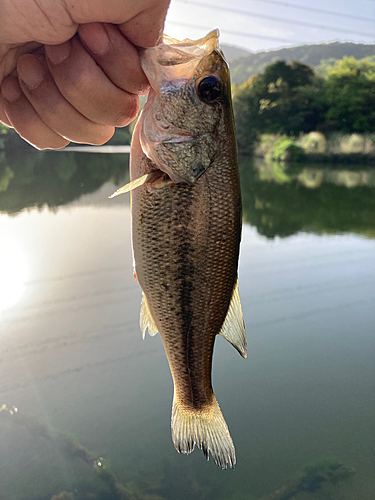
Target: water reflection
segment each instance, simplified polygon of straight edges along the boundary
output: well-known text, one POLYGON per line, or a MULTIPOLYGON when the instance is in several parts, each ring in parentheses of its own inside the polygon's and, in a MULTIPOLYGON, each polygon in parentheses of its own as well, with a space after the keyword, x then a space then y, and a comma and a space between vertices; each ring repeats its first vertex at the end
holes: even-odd
POLYGON ((1 279, 0 294, 0 314, 6 309, 16 304, 24 292, 25 284, 27 277, 26 261, 25 256, 22 252, 19 247, 5 231, 0 221, 0 232, 2 238, 0 242, 0 275, 1 279))
POLYGON ((307 166, 303 164, 298 164, 289 166, 276 163, 267 163, 249 158, 240 158, 241 181, 243 200, 244 221, 256 227, 259 233, 270 238, 278 236, 285 237, 302 231, 323 234, 346 232, 357 233, 371 238, 375 238, 375 169, 339 170, 336 165, 307 166))
POLYGON ((53 151, 38 152, 25 145, 20 145, 19 147, 7 149, 0 158, 0 212, 15 214, 26 208, 40 208, 47 206, 52 209, 69 203, 80 198, 84 194, 96 192, 105 182, 111 181, 117 184, 128 179, 128 172, 129 156, 125 154, 82 154, 75 152, 53 151))
POLYGON ((127 156, 54 153, 25 153, 19 150, 7 155, 0 197, 0 243, 14 242, 27 260, 27 276, 23 296, 0 316, 0 405, 20 408, 16 415, 0 411, 0 494, 11 500, 66 500, 177 500, 283 500, 292 498, 296 500, 372 500, 375 485, 372 436, 374 427, 374 313, 375 241, 352 233, 374 235, 373 177, 369 168, 344 173, 345 169, 269 165, 241 159, 245 219, 240 262, 240 288, 249 341, 249 361, 240 363, 236 352, 220 338, 216 343, 213 370, 215 387, 237 448, 238 466, 234 472, 220 470, 196 452, 187 457, 176 454, 170 438, 171 378, 160 337, 142 339, 139 329, 140 290, 132 275, 128 195, 111 201, 107 198, 127 177, 127 156))
MULTIPOLYGON (((259 233, 269 238, 289 236, 302 231, 328 234, 344 232, 357 233, 371 238, 375 237, 375 170, 366 167, 340 168, 336 165, 286 165, 265 162, 242 156, 240 162, 244 221, 257 228, 259 233)), ((0 161, 0 212, 15 214, 26 208, 47 206, 52 209, 79 199, 82 195, 95 192, 106 182, 111 181, 115 184, 125 183, 128 178, 128 154, 82 154, 78 152, 37 152, 24 147, 10 150, 0 161)))

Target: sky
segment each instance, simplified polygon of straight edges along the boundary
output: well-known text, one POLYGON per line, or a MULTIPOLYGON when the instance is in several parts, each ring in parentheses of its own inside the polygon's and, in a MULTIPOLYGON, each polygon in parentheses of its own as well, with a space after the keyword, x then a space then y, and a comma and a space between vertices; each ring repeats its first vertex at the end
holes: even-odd
POLYGON ((337 41, 347 42, 375 43, 375 0, 209 0, 171 0, 165 27, 165 33, 177 39, 189 38, 196 39, 203 36, 212 29, 219 28, 221 34, 220 41, 224 44, 235 45, 256 52, 306 44, 337 41))

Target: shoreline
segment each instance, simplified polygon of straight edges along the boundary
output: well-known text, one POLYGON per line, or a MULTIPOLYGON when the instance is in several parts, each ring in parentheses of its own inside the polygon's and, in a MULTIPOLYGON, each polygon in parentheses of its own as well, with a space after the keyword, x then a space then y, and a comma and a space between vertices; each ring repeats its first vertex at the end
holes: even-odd
POLYGON ((261 135, 259 143, 254 149, 253 154, 255 158, 262 158, 266 160, 305 163, 318 163, 340 165, 346 166, 350 165, 363 166, 375 166, 375 134, 352 134, 332 133, 325 135, 320 132, 311 132, 308 134, 301 134, 295 137, 276 134, 265 134, 261 135))

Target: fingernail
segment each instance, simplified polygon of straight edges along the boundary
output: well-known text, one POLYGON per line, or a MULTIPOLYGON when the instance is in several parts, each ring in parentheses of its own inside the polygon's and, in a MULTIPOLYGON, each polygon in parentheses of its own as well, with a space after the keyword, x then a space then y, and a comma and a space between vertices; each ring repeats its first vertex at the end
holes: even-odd
POLYGON ((106 53, 109 47, 109 38, 107 33, 104 27, 101 23, 91 23, 89 24, 84 24, 79 27, 78 32, 79 36, 84 43, 87 47, 93 54, 102 55, 106 53))
POLYGON ((42 81, 45 75, 45 69, 43 65, 38 58, 31 55, 26 55, 19 58, 17 69, 19 77, 29 90, 34 90, 42 81))
POLYGON ((68 41, 58 45, 45 45, 46 54, 50 62, 55 65, 59 64, 62 62, 69 56, 70 52, 70 41, 68 41))
POLYGON ((1 88, 1 94, 8 102, 12 103, 19 99, 21 97, 22 93, 18 80, 14 77, 7 77, 3 82, 1 88))

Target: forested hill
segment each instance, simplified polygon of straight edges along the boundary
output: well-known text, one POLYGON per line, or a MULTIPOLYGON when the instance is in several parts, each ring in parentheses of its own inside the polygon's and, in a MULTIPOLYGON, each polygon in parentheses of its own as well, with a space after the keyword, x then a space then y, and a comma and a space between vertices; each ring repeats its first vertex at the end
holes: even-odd
POLYGON ((283 60, 287 62, 294 61, 298 61, 311 66, 318 66, 326 61, 331 63, 346 56, 348 57, 353 56, 357 59, 375 55, 375 44, 367 44, 347 43, 333 42, 333 43, 310 45, 303 45, 295 47, 281 49, 272 51, 255 53, 233 59, 227 56, 230 61, 231 77, 232 83, 241 83, 247 81, 253 74, 258 74, 264 70, 265 66, 277 60, 283 60))
POLYGON ((242 57, 252 55, 251 51, 232 45, 220 44, 220 47, 224 53, 227 60, 228 61, 232 61, 233 59, 242 57))

